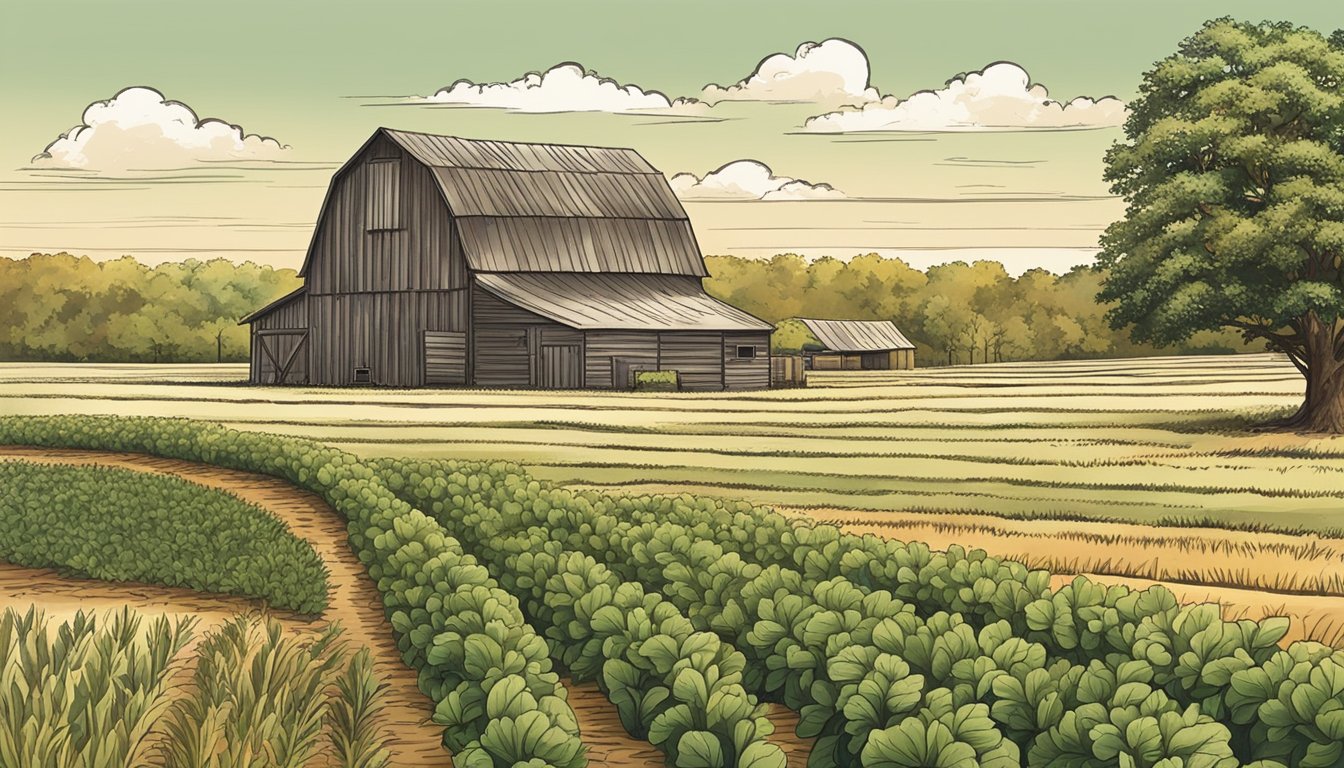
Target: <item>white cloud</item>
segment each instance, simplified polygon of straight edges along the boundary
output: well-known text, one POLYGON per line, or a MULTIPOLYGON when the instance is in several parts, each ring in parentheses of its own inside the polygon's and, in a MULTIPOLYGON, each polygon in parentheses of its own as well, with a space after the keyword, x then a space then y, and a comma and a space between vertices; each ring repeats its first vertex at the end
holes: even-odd
POLYGON ((834 199, 846 199, 842 192, 825 183, 812 183, 802 179, 774 175, 770 167, 755 160, 745 159, 731 162, 701 177, 691 173, 678 173, 669 181, 679 199, 694 201, 720 200, 788 201, 834 199))
POLYGON ((475 107, 505 109, 536 113, 592 111, 617 113, 656 110, 692 110, 700 104, 692 99, 670 99, 661 92, 643 89, 637 85, 620 83, 587 70, 580 64, 566 61, 541 73, 531 72, 513 81, 477 84, 464 78, 424 99, 430 102, 475 107))
POLYGON ((733 85, 725 87, 715 84, 706 85, 701 96, 706 102, 737 101, 810 102, 836 106, 868 102, 879 98, 877 91, 869 87, 869 63, 864 50, 846 40, 834 38, 819 43, 807 42, 799 46, 794 54, 776 53, 762 60, 750 75, 733 85))
POLYGON ((956 76, 941 89, 918 92, 903 100, 889 95, 858 108, 844 109, 809 118, 804 125, 806 131, 826 133, 873 131, 972 131, 1102 127, 1122 124, 1127 114, 1125 103, 1113 97, 1096 98, 1080 97, 1066 103, 1051 100, 1045 87, 1031 82, 1029 74, 1021 67, 1011 62, 997 62, 980 71, 956 76))
POLYGON ((110 99, 92 103, 83 111, 82 122, 52 142, 32 162, 38 165, 89 170, 165 169, 205 161, 244 161, 277 159, 288 148, 274 139, 244 132, 241 127, 213 118, 201 120, 187 104, 166 99, 159 91, 146 87, 131 87, 121 91, 110 99))

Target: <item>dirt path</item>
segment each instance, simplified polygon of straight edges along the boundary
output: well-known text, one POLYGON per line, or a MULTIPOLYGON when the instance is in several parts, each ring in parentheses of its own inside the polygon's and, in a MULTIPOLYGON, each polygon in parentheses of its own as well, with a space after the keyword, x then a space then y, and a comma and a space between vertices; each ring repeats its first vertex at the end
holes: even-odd
MULTIPOLYGON (((391 686, 384 714, 384 726, 392 736, 393 765, 409 767, 451 766, 449 754, 439 746, 442 730, 428 720, 434 704, 417 689, 415 673, 403 665, 384 616, 379 595, 348 544, 344 524, 321 499, 276 478, 145 455, 0 446, 0 462, 9 459, 46 463, 87 464, 169 474, 230 493, 267 510, 285 522, 293 533, 309 541, 329 569, 329 607, 318 622, 284 612, 270 612, 296 634, 316 633, 327 621, 338 621, 345 629, 345 640, 370 647, 380 668, 380 677, 391 686)), ((0 608, 7 606, 24 609, 35 602, 54 618, 66 619, 80 609, 99 611, 128 605, 148 615, 190 615, 198 618, 197 640, 206 631, 258 606, 255 601, 151 585, 114 583, 68 578, 52 570, 23 568, 0 563, 0 608)), ((631 738, 621 724, 615 709, 594 684, 577 685, 566 683, 592 768, 663 768, 664 756, 648 742, 631 738)), ((785 712, 771 714, 778 728, 773 739, 790 755, 789 768, 805 767, 806 747, 792 733, 796 715, 785 712)))
MULTIPOLYGON (((451 766, 450 755, 440 746, 442 729, 429 720, 434 704, 418 690, 415 673, 403 664, 384 616, 380 596, 348 544, 343 521, 320 498, 274 478, 204 465, 139 455, 83 451, 0 447, 0 459, 19 459, 32 462, 88 464, 170 474, 232 494, 264 508, 284 521, 296 535, 308 540, 329 569, 329 604, 320 621, 308 622, 280 612, 274 613, 296 632, 316 631, 327 621, 340 622, 346 642, 369 647, 378 666, 380 678, 390 686, 382 715, 395 767, 451 766)), ((54 617, 72 614, 80 608, 97 611, 128 605, 151 614, 196 615, 201 622, 199 634, 257 605, 242 599, 147 585, 123 585, 63 577, 53 571, 0 566, 0 605, 23 607, 36 602, 54 617)))

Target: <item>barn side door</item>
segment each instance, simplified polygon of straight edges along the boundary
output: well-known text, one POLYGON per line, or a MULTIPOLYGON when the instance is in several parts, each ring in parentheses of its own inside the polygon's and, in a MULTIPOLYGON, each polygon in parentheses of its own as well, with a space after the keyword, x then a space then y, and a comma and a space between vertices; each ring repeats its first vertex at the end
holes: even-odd
POLYGON ((546 344, 541 347, 541 367, 540 386, 545 389, 576 389, 582 387, 582 346, 575 344, 546 344))
POLYGON ((304 329, 277 329, 258 332, 257 337, 261 354, 260 365, 260 384, 308 384, 308 360, 307 345, 308 331, 304 329))

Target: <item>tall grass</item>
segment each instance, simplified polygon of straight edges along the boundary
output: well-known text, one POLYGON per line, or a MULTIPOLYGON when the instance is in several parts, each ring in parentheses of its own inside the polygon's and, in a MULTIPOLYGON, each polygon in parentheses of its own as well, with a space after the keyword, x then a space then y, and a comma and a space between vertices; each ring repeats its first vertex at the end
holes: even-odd
POLYGON ((337 694, 332 699, 327 719, 331 748, 340 768, 383 768, 388 762, 388 750, 382 745, 382 735, 378 727, 376 716, 389 686, 378 681, 369 648, 361 648, 352 658, 349 664, 336 682, 337 694))
POLYGON ((322 747, 323 727, 329 712, 328 690, 337 684, 343 668, 344 653, 335 641, 339 630, 332 627, 311 641, 286 636, 278 620, 253 614, 239 617, 205 639, 198 652, 191 694, 173 703, 165 725, 167 737, 162 747, 163 766, 173 768, 300 768, 316 757, 322 747))
POLYGON ((163 616, 149 621, 126 608, 100 617, 80 611, 68 622, 55 626, 35 607, 22 614, 7 608, 0 616, 0 765, 30 768, 136 768, 145 764, 149 731, 169 705, 167 682, 169 665, 191 638, 194 618, 171 621, 163 616))

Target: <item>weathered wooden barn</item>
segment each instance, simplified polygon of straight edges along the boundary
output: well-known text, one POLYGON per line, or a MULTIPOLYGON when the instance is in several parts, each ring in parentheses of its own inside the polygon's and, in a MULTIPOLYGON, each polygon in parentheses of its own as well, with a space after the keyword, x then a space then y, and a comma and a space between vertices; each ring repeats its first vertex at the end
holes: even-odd
POLYGON ((804 354, 813 370, 880 370, 913 369, 915 365, 915 345, 909 341, 894 323, 889 321, 858 321, 797 318, 820 343, 820 349, 805 349, 804 354))
POLYGON ((701 282, 708 275, 688 218, 664 177, 634 150, 473 140, 380 128, 333 177, 302 270, 305 286, 242 320, 251 326, 251 380, 267 384, 506 387, 511 388, 629 388, 637 371, 673 370, 686 390, 752 389, 768 387, 771 325, 705 294, 701 282))

